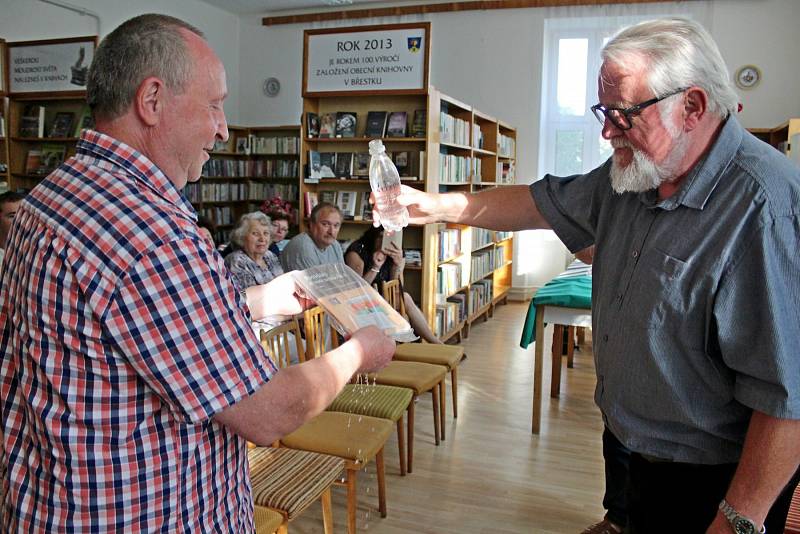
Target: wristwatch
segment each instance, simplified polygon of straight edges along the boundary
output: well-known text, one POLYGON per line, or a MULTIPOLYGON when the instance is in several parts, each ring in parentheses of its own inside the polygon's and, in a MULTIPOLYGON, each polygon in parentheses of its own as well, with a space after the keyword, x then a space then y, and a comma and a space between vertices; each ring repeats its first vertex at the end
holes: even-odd
POLYGON ((734 533, 739 534, 765 534, 766 530, 765 526, 762 526, 760 530, 757 530, 755 523, 750 519, 741 515, 723 498, 719 505, 719 509, 728 521, 734 533))

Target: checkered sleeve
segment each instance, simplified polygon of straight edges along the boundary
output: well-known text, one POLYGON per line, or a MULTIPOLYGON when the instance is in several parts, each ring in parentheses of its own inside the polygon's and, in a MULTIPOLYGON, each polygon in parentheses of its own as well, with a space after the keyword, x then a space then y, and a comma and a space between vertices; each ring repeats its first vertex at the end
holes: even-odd
POLYGON ((200 422, 256 391, 275 371, 249 324, 238 294, 221 259, 211 251, 199 246, 197 240, 181 239, 163 244, 141 258, 123 279, 105 321, 111 338, 142 380, 173 410, 193 422, 200 422))

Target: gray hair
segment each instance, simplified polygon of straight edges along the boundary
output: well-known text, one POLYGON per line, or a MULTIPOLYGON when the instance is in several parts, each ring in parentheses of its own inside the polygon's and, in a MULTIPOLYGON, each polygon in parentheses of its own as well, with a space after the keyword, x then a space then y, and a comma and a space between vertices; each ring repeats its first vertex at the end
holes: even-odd
POLYGON ((331 203, 327 202, 320 202, 313 208, 309 216, 310 222, 314 223, 318 222, 319 214, 324 211, 334 211, 338 213, 341 219, 342 217, 342 213, 341 209, 337 206, 331 203))
POLYGON ((247 213, 241 216, 235 229, 231 232, 230 237, 231 242, 240 248, 243 247, 245 235, 247 234, 252 223, 258 223, 270 227, 271 221, 269 217, 262 212, 257 211, 255 212, 247 213))
POLYGON ((648 86, 656 97, 682 87, 698 86, 705 90, 709 98, 708 107, 709 112, 723 118, 737 111, 739 98, 733 87, 728 70, 716 44, 706 29, 698 23, 685 18, 669 18, 639 23, 622 30, 607 43, 601 53, 603 61, 623 65, 631 55, 642 57, 648 62, 649 69, 648 86))
POLYGON ((143 80, 153 75, 164 81, 167 87, 179 93, 185 90, 192 72, 193 62, 184 39, 179 30, 183 29, 202 37, 203 33, 193 26, 177 18, 159 14, 144 14, 124 22, 104 38, 97 48, 89 72, 87 86, 87 100, 95 118, 114 119, 124 114, 134 99, 136 91, 143 80))

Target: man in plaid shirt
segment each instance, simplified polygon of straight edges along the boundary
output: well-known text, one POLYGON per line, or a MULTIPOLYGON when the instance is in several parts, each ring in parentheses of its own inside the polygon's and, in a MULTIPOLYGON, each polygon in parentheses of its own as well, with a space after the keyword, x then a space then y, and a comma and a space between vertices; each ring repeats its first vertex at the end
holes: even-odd
POLYGON ((323 410, 354 372, 378 369, 390 360, 395 344, 375 327, 358 331, 349 342, 321 358, 277 373, 250 327, 246 309, 254 319, 273 313, 301 312, 290 275, 239 294, 214 246, 199 233, 193 208, 179 191, 190 181, 196 181, 215 141, 229 138, 222 105, 227 92, 223 65, 196 28, 171 17, 144 14, 121 25, 101 42, 89 73, 88 98, 97 127, 83 132, 75 155, 35 188, 19 210, 7 246, 6 269, 0 279, 0 404, 2 408, 2 518, 3 531, 123 532, 144 531, 252 532, 253 522, 245 440, 267 445, 323 410))

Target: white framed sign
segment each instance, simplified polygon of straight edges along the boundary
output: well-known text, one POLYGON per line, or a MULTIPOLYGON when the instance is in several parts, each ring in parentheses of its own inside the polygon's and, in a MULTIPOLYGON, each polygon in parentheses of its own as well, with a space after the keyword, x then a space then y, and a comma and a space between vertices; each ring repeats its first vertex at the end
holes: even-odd
POLYGON ((303 96, 327 95, 333 93, 359 94, 427 92, 430 49, 430 23, 405 24, 336 28, 321 30, 307 30, 304 35, 304 67, 303 96))
POLYGON ((85 91, 88 77, 88 68, 92 61, 97 40, 94 36, 42 41, 13 42, 7 43, 6 79, 9 94, 16 95, 34 94, 47 92, 68 93, 81 93, 85 91))

